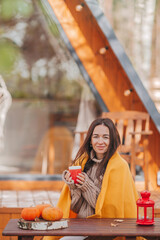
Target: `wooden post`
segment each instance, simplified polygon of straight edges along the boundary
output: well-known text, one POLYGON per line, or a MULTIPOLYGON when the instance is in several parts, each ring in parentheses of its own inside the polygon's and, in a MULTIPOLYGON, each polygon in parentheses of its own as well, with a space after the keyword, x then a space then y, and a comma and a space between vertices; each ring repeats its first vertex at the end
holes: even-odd
POLYGON ((84 141, 85 137, 85 136, 87 133, 87 131, 75 131, 75 134, 80 134, 80 147, 81 147, 84 141))
POLYGON ((54 165, 55 157, 54 142, 54 129, 53 127, 48 131, 50 131, 49 136, 49 141, 48 156, 48 171, 46 171, 50 174, 54 174, 54 165))
POLYGON ((145 189, 148 190, 148 153, 147 149, 148 145, 148 139, 145 135, 144 137, 143 143, 144 151, 144 171, 145 185, 145 189))
POLYGON ((135 136, 136 135, 132 134, 132 138, 131 149, 131 158, 130 167, 133 178, 135 180, 136 171, 135 168, 135 160, 136 156, 135 149, 135 136))

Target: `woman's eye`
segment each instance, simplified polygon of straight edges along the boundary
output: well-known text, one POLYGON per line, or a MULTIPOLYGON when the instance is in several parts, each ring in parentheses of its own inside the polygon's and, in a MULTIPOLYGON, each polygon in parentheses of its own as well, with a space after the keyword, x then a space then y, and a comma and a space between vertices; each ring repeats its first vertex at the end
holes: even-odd
POLYGON ((98 136, 96 135, 94 135, 93 138, 98 138, 98 136))

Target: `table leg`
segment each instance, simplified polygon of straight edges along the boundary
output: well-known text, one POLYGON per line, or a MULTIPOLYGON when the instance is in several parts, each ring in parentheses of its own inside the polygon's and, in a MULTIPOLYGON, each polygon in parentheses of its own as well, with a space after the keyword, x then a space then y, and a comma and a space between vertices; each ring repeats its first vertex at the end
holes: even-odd
POLYGON ((18 236, 18 240, 33 240, 34 236, 18 236))

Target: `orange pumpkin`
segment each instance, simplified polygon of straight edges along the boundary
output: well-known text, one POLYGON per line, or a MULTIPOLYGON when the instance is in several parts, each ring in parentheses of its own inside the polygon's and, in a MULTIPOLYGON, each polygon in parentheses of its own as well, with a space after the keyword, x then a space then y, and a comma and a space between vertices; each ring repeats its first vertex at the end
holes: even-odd
POLYGON ((51 204, 40 204, 35 206, 37 207, 35 208, 38 208, 40 212, 40 216, 38 217, 42 218, 42 213, 43 209, 47 207, 51 207, 51 204))
POLYGON ((38 208, 34 207, 29 207, 27 208, 23 208, 22 212, 21 213, 21 217, 25 220, 35 220, 35 218, 39 218, 40 214, 40 212, 38 208))
POLYGON ((56 221, 60 220, 63 216, 63 214, 62 210, 57 207, 46 207, 48 208, 44 208, 44 210, 42 212, 42 218, 46 220, 52 221, 56 221))

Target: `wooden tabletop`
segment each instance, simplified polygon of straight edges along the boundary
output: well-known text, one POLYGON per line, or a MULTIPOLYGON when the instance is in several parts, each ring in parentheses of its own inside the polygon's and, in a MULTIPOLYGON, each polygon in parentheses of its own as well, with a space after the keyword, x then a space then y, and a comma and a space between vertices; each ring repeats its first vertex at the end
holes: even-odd
POLYGON ((148 238, 146 239, 160 239, 160 218, 156 218, 155 220, 155 224, 150 226, 140 226, 136 224, 136 219, 123 219, 123 222, 116 222, 116 219, 69 219, 68 228, 55 230, 23 230, 19 228, 18 229, 17 223, 18 219, 10 219, 2 234, 4 236, 98 236, 102 237, 104 236, 109 237, 124 236, 128 237, 143 236, 148 238))

